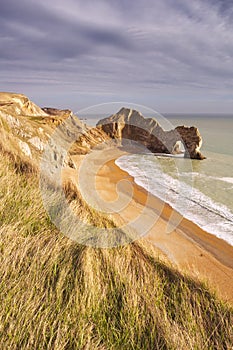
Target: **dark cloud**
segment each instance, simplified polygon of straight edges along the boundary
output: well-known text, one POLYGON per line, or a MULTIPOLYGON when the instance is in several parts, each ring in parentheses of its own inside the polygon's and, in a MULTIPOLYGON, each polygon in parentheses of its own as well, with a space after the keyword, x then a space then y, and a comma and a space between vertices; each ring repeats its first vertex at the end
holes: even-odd
POLYGON ((76 20, 63 17, 51 9, 47 9, 35 2, 25 1, 15 2, 11 0, 3 5, 1 12, 2 19, 0 23, 0 30, 2 38, 5 42, 4 51, 1 55, 1 59, 15 60, 16 58, 20 60, 31 57, 33 58, 39 54, 42 60, 49 59, 62 60, 65 58, 73 58, 94 52, 95 47, 102 46, 117 47, 120 49, 128 49, 131 45, 122 31, 118 29, 104 27, 104 25, 97 25, 91 22, 86 23, 80 19, 76 20))

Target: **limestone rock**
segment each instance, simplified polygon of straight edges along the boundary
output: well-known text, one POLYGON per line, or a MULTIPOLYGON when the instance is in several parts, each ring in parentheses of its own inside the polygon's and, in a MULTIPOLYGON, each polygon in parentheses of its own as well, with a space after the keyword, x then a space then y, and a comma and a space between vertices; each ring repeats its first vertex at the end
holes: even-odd
POLYGON ((40 138, 38 136, 34 136, 36 137, 33 137, 28 140, 34 147, 40 151, 43 151, 44 149, 44 142, 42 142, 40 138))
POLYGON ((32 158, 32 156, 30 148, 28 144, 27 143, 20 140, 18 140, 19 146, 22 152, 27 156, 31 158, 32 158))
POLYGON ((69 109, 60 110, 60 109, 49 107, 43 107, 42 110, 47 114, 53 116, 64 116, 64 115, 68 117, 69 116, 72 114, 72 111, 69 109))
POLYGON ((14 116, 16 115, 29 116, 47 116, 47 114, 39 107, 27 98, 25 95, 21 94, 5 92, 0 92, 0 104, 1 110, 14 116))
POLYGON ((202 142, 201 135, 196 127, 191 127, 179 126, 172 130, 168 131, 164 131, 157 121, 152 118, 144 118, 142 114, 138 111, 126 108, 122 108, 119 112, 107 118, 101 120, 97 123, 97 127, 101 129, 111 137, 117 139, 123 140, 124 139, 132 140, 140 143, 149 149, 153 153, 169 153, 179 152, 177 144, 181 141, 185 149, 184 156, 188 158, 197 159, 204 159, 205 157, 201 154, 200 149, 202 142))

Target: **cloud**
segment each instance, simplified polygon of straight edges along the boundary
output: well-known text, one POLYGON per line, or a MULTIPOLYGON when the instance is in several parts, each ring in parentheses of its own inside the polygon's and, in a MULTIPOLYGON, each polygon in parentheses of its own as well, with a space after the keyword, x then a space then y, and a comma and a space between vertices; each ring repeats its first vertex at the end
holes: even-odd
MULTIPOLYGON (((52 99, 53 87, 66 94, 68 89, 90 95, 90 102, 94 93, 102 93, 103 98, 111 93, 116 97, 126 96, 131 98, 140 96, 141 102, 148 101, 152 104, 155 93, 165 99, 167 93, 177 95, 179 99, 186 97, 188 90, 191 96, 199 96, 201 91, 205 93, 207 99, 223 96, 229 99, 233 88, 233 77, 232 64, 233 60, 232 13, 232 2, 211 0, 207 1, 165 0, 129 0, 115 1, 101 0, 97 2, 76 0, 54 0, 54 2, 25 0, 18 1, 4 0, 1 5, 0 38, 1 51, 0 55, 1 83, 1 90, 12 89, 19 84, 33 95, 44 86, 44 94, 50 94, 52 99)), ((176 108, 174 100, 171 108, 176 108)))

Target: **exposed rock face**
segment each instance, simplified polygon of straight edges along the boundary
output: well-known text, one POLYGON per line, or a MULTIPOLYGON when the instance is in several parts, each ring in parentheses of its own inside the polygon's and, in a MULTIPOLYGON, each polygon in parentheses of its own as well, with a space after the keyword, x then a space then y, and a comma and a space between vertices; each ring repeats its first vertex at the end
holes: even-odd
POLYGON ((206 159, 204 158, 206 157, 201 154, 200 149, 202 145, 202 138, 199 131, 196 127, 191 127, 179 126, 175 129, 181 137, 186 149, 187 150, 185 155, 193 159, 201 159, 199 160, 206 159))
POLYGON ((27 141, 31 143, 29 144, 32 144, 37 150, 42 151, 44 150, 44 144, 38 136, 35 136, 33 137, 27 141))
POLYGON ((104 132, 96 128, 91 128, 82 123, 69 109, 61 110, 49 107, 42 109, 29 100, 25 95, 5 92, 0 92, 0 147, 9 153, 13 154, 33 162, 39 164, 42 155, 46 148, 50 148, 50 157, 48 161, 55 164, 60 164, 64 163, 64 166, 74 167, 72 159, 72 156, 79 154, 85 154, 90 152, 91 148, 105 141, 108 137, 104 132), (66 152, 64 151, 66 144, 70 144, 70 148, 66 159, 64 159, 66 152), (55 141, 50 138, 56 132, 57 137, 55 141))
POLYGON ((13 93, 4 92, 0 92, 0 104, 1 110, 12 115, 33 116, 45 116, 47 115, 41 108, 36 105, 25 96, 26 95, 13 93))
POLYGON ((27 143, 20 140, 18 140, 19 146, 22 152, 27 156, 31 158, 32 158, 31 150, 28 144, 27 143))
POLYGON ((149 149, 152 153, 175 153, 179 152, 178 146, 178 142, 181 141, 185 149, 184 157, 195 159, 202 159, 206 158, 200 153, 200 148, 202 144, 202 139, 197 127, 191 127, 179 126, 172 130, 165 132, 155 119, 151 118, 144 118, 141 113, 135 110, 124 108, 122 108, 119 112, 107 118, 101 120, 97 123, 97 127, 101 129, 109 135, 110 137, 118 139, 127 139, 139 142, 149 149))
POLYGON ((48 107, 43 107, 42 109, 46 114, 54 116, 65 116, 63 115, 70 116, 72 113, 72 111, 68 109, 61 110, 59 109, 48 107))

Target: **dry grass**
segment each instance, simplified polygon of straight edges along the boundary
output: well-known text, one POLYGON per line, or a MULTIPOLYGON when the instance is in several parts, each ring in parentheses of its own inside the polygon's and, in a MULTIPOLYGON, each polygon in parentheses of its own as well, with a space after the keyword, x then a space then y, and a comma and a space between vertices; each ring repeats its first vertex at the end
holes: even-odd
MULTIPOLYGON (((150 350, 157 349, 232 349, 233 339, 233 312, 231 308, 219 300, 201 283, 190 279, 159 260, 151 247, 141 242, 113 249, 96 249, 79 245, 60 234, 50 221, 43 207, 38 186, 38 177, 34 174, 25 176, 22 172, 18 172, 8 156, 2 154, 0 162, 0 252, 0 292, 1 298, 0 321, 0 349, 67 349, 146 349, 150 350)), ((91 221, 98 222, 104 219, 92 211, 91 221)), ((70 201, 79 201, 78 197, 70 192, 70 201)), ((65 189, 69 196, 69 188, 65 189)))

